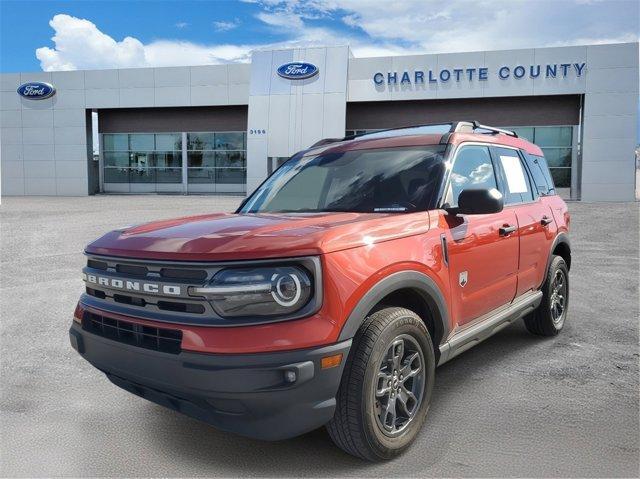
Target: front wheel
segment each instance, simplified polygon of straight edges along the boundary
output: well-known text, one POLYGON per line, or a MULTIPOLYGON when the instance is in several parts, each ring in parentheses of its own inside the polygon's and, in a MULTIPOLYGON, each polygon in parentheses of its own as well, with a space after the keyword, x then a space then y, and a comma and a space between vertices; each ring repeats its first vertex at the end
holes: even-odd
POLYGON ((414 312, 398 307, 390 307, 378 311, 367 318, 356 335, 338 393, 336 411, 333 419, 327 426, 330 436, 339 447, 352 455, 372 461, 388 459, 399 454, 412 443, 424 423, 430 403, 435 371, 435 357, 431 337, 423 321, 414 312))
POLYGON ((553 256, 546 279, 542 287, 543 297, 542 302, 535 311, 524 317, 525 325, 528 331, 534 334, 544 336, 553 336, 558 334, 563 328, 567 314, 569 297, 569 282, 568 269, 566 263, 562 257, 558 256, 553 256))

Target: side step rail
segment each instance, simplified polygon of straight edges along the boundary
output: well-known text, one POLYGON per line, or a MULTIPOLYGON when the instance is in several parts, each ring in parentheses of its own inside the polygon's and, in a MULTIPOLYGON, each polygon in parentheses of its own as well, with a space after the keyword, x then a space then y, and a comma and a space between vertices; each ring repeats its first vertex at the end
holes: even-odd
POLYGON ((493 313, 489 313, 484 319, 480 320, 475 324, 456 333, 440 346, 440 359, 438 365, 439 366, 463 352, 478 344, 520 318, 533 311, 542 301, 542 291, 535 291, 521 296, 508 306, 493 313))

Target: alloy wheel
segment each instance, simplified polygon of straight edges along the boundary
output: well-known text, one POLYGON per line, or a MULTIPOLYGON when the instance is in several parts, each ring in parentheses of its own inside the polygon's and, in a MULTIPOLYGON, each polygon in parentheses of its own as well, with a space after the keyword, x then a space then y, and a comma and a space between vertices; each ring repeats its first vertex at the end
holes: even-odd
POLYGON ((562 321, 564 312, 566 307, 567 288, 567 284, 564 272, 559 268, 555 273, 551 286, 550 305, 550 310, 553 322, 557 325, 562 321))
POLYGON ((411 423, 420 407, 423 398, 425 377, 424 356, 416 339, 409 335, 404 334, 396 337, 390 344, 380 364, 377 375, 377 379, 374 383, 374 399, 376 422, 383 433, 389 436, 399 435, 411 423))

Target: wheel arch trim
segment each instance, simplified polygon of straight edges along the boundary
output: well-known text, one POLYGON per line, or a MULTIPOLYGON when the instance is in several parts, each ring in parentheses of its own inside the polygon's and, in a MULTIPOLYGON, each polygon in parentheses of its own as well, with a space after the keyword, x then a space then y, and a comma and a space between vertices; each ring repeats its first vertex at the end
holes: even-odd
MULTIPOLYGON (((554 253, 553 253, 558 245, 561 244, 565 244, 571 253, 571 245, 570 240, 568 234, 564 232, 560 232, 555 238, 550 248, 546 267, 545 272, 548 273, 554 253)), ((569 263, 567 266, 569 267, 569 263)))
POLYGON ((438 344, 433 344, 436 349, 448 337, 450 332, 448 307, 443 294, 434 280, 425 274, 417 271, 400 271, 387 276, 374 285, 358 302, 351 312, 342 328, 338 341, 349 339, 353 338, 370 311, 385 297, 394 292, 405 289, 412 289, 419 293, 427 303, 435 317, 432 318, 436 327, 440 326, 443 330, 438 344))

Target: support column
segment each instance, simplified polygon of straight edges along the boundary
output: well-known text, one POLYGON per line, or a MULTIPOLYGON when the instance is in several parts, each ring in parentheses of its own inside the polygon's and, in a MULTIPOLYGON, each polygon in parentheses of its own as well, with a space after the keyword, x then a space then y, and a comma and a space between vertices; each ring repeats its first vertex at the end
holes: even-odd
POLYGON ((183 194, 186 195, 188 194, 188 167, 187 144, 187 133, 182 131, 182 142, 181 140, 182 147, 181 151, 182 157, 182 184, 183 194))

